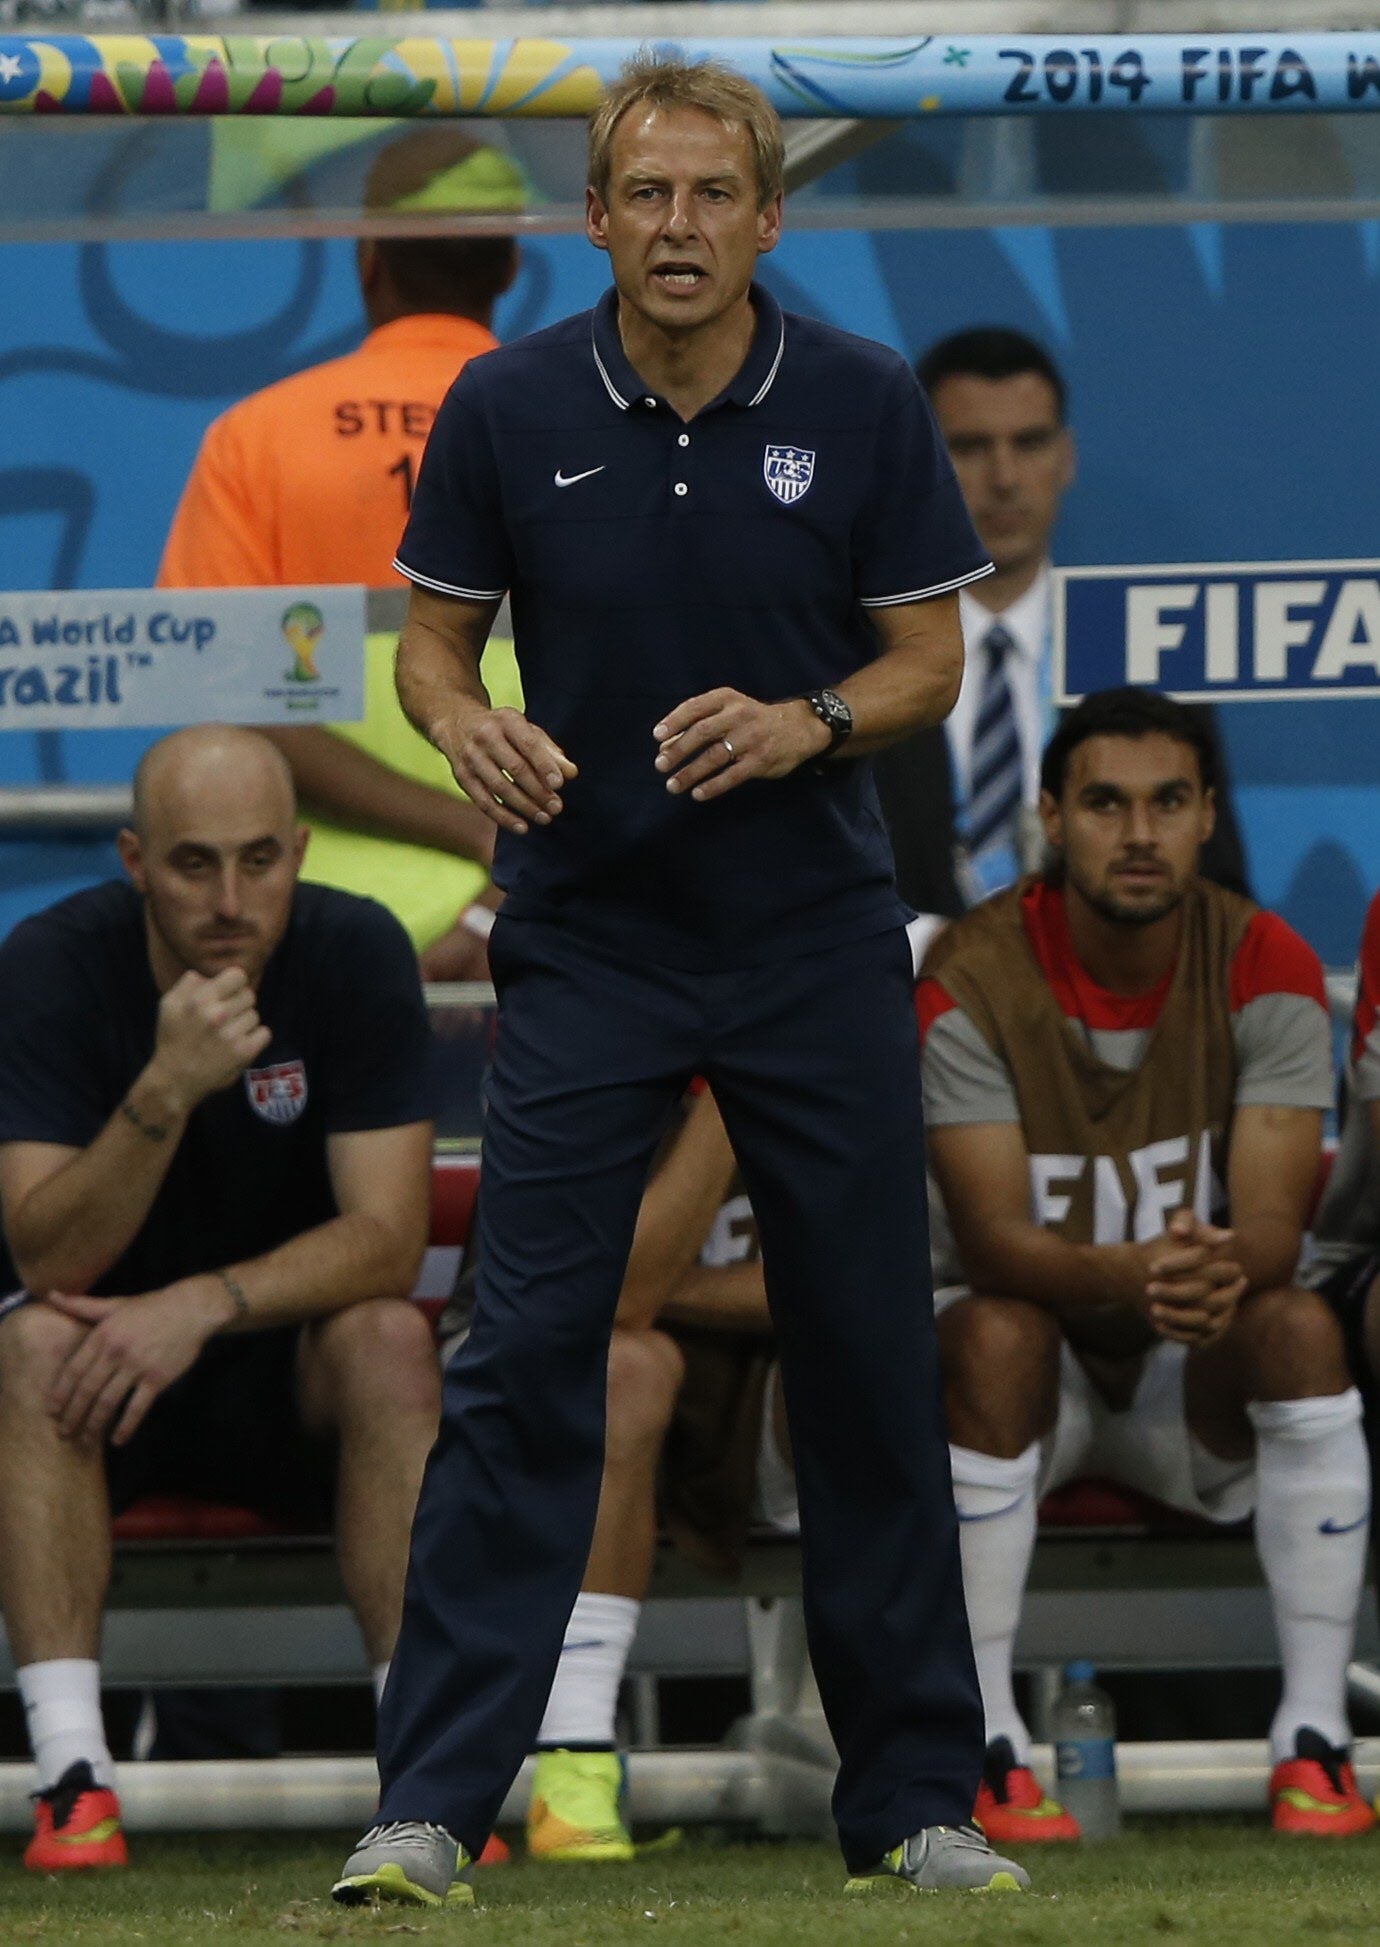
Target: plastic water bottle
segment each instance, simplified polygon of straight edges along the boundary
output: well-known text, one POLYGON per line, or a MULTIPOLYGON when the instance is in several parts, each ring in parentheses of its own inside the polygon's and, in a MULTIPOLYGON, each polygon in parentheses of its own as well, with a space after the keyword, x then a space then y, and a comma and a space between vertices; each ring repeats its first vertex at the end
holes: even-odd
POLYGON ((1114 1707, 1110 1698, 1095 1682, 1096 1671, 1090 1662, 1072 1662, 1065 1669, 1065 1685, 1054 1706, 1052 1716, 1059 1799, 1079 1823, 1085 1840, 1098 1840, 1118 1835, 1121 1823, 1116 1768, 1116 1732, 1114 1707))

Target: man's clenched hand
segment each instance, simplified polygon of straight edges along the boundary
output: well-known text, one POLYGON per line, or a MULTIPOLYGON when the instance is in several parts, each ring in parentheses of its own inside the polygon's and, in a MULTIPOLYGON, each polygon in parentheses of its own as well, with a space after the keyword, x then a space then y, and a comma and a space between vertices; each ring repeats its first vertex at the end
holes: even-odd
POLYGON ((1234 1233, 1200 1221, 1189 1208, 1175 1211, 1163 1236, 1142 1246, 1147 1274, 1141 1303, 1152 1326, 1162 1337, 1190 1345, 1204 1345, 1220 1337, 1231 1326, 1249 1281, 1234 1254, 1234 1233))
POLYGON ((150 1066, 152 1076, 184 1114, 209 1095, 230 1085, 268 1045, 272 1031, 260 1021, 255 993, 242 969, 232 966, 209 978, 189 969, 163 996, 159 1008, 155 1052, 150 1066))

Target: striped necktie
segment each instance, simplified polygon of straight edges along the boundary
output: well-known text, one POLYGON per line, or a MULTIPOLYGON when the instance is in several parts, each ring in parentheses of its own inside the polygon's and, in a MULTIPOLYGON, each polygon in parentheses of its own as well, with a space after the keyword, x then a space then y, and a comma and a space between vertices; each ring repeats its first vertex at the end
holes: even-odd
POLYGON ((1016 645, 1010 632, 998 621, 988 630, 981 647, 986 660, 979 700, 972 753, 967 842, 970 855, 975 857, 994 844, 1015 845, 1015 824, 1022 797, 1023 763, 1015 709, 1006 664, 1016 645))

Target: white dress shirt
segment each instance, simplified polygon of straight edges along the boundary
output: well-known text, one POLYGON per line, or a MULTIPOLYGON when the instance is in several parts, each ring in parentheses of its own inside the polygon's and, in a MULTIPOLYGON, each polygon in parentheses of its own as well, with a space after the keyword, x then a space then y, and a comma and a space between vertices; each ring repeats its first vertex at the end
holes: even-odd
POLYGON ((1049 686, 1050 606, 1050 569, 1046 563, 1032 586, 1000 614, 988 609, 967 587, 959 590, 960 616, 966 652, 965 670, 959 696, 946 724, 953 764, 955 791, 960 812, 965 809, 970 795, 972 748, 986 661, 981 649, 986 634, 996 622, 1005 627, 1016 646, 1005 663, 1022 753, 1023 803, 1032 807, 1038 804, 1041 754, 1050 728, 1047 719, 1049 686))

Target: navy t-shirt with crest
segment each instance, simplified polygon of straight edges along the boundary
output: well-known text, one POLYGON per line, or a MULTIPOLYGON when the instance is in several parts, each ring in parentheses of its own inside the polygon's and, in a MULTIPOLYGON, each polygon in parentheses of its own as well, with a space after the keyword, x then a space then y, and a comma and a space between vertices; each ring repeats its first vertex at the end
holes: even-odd
POLYGON ((990 572, 927 403, 909 366, 890 349, 783 311, 755 285, 756 331, 746 362, 727 389, 688 423, 646 388, 623 353, 613 291, 593 310, 469 362, 442 405, 427 447, 397 567, 420 587, 481 601, 509 592, 527 712, 581 768, 558 819, 523 836, 499 834, 495 878, 508 889, 507 915, 558 920, 570 929, 682 967, 751 964, 901 924, 888 841, 866 761, 810 763, 783 780, 751 782, 706 805, 670 795, 654 765, 653 725, 681 701, 721 685, 774 701, 839 683, 878 654, 867 611, 949 592, 990 572))
MULTIPOLYGON (((327 1168, 327 1136, 404 1125, 431 1117, 430 1035, 414 949, 396 920, 380 904, 331 889, 301 883, 294 894, 288 927, 258 983, 258 1011, 274 1037, 246 1074, 193 1110, 148 1217, 129 1249, 92 1289, 101 1294, 133 1294, 267 1252, 338 1214, 327 1168)), ((76 894, 20 923, 0 946, 0 1142, 31 1141, 86 1148, 106 1124, 154 1052, 159 995, 150 969, 142 900, 128 883, 110 882, 76 894)))

